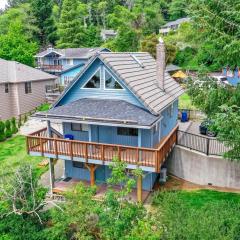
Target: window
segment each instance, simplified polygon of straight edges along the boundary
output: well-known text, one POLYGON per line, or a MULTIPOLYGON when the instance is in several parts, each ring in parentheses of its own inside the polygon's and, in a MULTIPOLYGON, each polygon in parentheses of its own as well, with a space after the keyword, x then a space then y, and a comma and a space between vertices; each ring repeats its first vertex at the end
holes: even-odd
POLYGON ((110 73, 106 70, 105 71, 105 88, 108 89, 124 89, 121 86, 110 73))
POLYGON ((89 125, 85 124, 71 123, 71 130, 74 131, 84 131, 84 132, 88 131, 88 126, 89 125))
POLYGON ((25 85, 25 94, 33 93, 32 92, 31 82, 26 82, 25 85))
POLYGON ((158 124, 157 124, 155 125, 154 125, 153 129, 153 133, 154 135, 157 131, 158 133, 158 124))
POLYGON ((9 93, 9 84, 7 82, 5 85, 5 93, 9 93))
POLYGON ((118 135, 131 136, 138 136, 138 129, 132 128, 126 128, 120 127, 118 128, 117 129, 117 133, 118 135))
POLYGON ((73 167, 78 168, 85 168, 85 166, 83 162, 79 162, 73 161, 72 164, 73 162, 73 167))
POLYGON ((67 65, 73 65, 73 59, 67 59, 67 65))
POLYGON ((84 88, 100 88, 100 70, 98 70, 89 81, 85 84, 84 88))

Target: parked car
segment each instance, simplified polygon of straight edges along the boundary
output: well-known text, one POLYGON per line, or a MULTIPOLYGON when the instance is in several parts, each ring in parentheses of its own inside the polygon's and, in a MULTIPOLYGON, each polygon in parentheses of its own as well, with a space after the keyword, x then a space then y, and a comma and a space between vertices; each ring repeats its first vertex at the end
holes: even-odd
POLYGON ((200 125, 199 128, 200 134, 206 135, 210 137, 215 137, 217 136, 217 132, 210 130, 210 126, 214 124, 213 123, 212 121, 208 119, 208 120, 203 121, 200 125))

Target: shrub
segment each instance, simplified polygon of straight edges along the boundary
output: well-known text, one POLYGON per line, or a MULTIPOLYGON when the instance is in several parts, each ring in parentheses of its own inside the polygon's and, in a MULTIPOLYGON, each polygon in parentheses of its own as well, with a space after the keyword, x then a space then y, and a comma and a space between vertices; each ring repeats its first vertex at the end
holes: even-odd
POLYGON ((19 129, 22 125, 22 122, 21 115, 18 120, 18 127, 19 129))
POLYGON ((11 120, 11 124, 12 134, 16 134, 18 131, 18 129, 16 125, 16 119, 13 117, 11 120))
POLYGON ((5 126, 4 122, 0 121, 0 141, 4 141, 6 139, 5 132, 5 126))
POLYGON ((6 138, 10 138, 12 136, 11 125, 10 121, 8 119, 5 123, 6 130, 5 133, 6 138))
POLYGON ((27 122, 28 117, 26 116, 28 115, 24 115, 24 120, 23 118, 24 123, 27 122))

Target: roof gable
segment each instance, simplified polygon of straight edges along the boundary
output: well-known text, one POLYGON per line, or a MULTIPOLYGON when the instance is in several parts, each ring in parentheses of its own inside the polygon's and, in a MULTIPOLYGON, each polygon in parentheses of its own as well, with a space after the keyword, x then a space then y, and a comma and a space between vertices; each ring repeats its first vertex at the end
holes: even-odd
POLYGON ((152 113, 156 115, 160 114, 160 112, 170 104, 176 100, 184 91, 176 81, 170 77, 170 75, 165 71, 165 91, 160 89, 157 84, 156 67, 156 62, 154 58, 148 53, 114 53, 111 52, 107 53, 100 53, 96 55, 94 59, 87 64, 83 70, 72 82, 59 100, 55 105, 56 107, 64 97, 74 86, 78 80, 87 70, 93 64, 96 59, 100 59, 111 71, 111 72, 115 74, 118 79, 122 80, 125 85, 131 93, 133 93, 138 100, 144 106, 152 113))
POLYGON ((125 83, 114 74, 111 69, 107 66, 97 57, 91 60, 87 65, 75 78, 69 85, 58 101, 55 103, 54 107, 56 107, 67 104, 74 101, 84 98, 110 99, 119 99, 124 100, 142 108, 145 108, 141 102, 128 88, 125 83), (105 68, 116 81, 117 81, 122 88, 118 89, 110 89, 105 88, 104 74, 105 68), (101 80, 100 87, 96 88, 89 88, 85 87, 87 82, 90 80, 97 71, 101 71, 100 75, 101 80))
POLYGON ((56 79, 57 77, 26 65, 20 63, 15 61, 9 61, 2 59, 0 59, 0 83, 8 82, 9 83, 13 83, 31 81, 48 80, 52 79, 56 79))

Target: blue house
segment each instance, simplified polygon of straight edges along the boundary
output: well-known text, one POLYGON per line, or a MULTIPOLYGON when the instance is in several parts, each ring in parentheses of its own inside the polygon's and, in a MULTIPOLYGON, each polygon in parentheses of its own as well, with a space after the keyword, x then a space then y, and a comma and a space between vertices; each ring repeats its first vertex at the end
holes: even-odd
POLYGON ((177 131, 178 97, 184 92, 179 84, 173 80, 165 70, 165 47, 162 40, 157 46, 157 61, 147 52, 125 53, 98 52, 85 66, 65 90, 63 94, 55 104, 48 112, 35 114, 37 118, 47 120, 48 125, 47 132, 37 132, 27 138, 28 153, 34 156, 44 156, 50 158, 51 181, 54 190, 54 170, 51 159, 55 158, 62 159, 65 163, 65 177, 70 178, 89 181, 93 184, 100 184, 106 182, 111 173, 109 166, 114 156, 127 163, 127 169, 141 168, 144 173, 144 177, 139 176, 138 183, 138 198, 140 202, 142 189, 151 191, 165 159, 177 140, 177 131), (51 124, 54 120, 62 125, 64 139, 53 137, 57 133, 52 131, 51 124))
POLYGON ((59 84, 63 86, 67 86, 81 70, 85 64, 89 61, 89 59, 93 56, 98 52, 109 52, 109 50, 105 48, 74 48, 60 49, 56 49, 51 47, 46 50, 39 53, 35 56, 37 60, 37 68, 49 73, 59 76, 59 84))
POLYGON ((226 78, 227 76, 227 80, 231 85, 236 86, 238 85, 236 84, 240 84, 240 71, 238 67, 233 70, 229 70, 231 69, 228 67, 227 67, 223 69, 223 74, 226 78))

